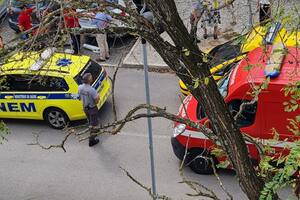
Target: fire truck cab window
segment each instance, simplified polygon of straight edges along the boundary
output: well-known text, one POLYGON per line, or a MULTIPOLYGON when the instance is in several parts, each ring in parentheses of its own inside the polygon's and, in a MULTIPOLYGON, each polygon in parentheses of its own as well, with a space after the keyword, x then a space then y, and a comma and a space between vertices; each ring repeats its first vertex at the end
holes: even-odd
POLYGON ((228 105, 229 109, 233 116, 234 118, 237 114, 238 115, 236 121, 237 125, 240 127, 246 127, 252 125, 255 121, 256 112, 257 108, 257 102, 251 103, 249 102, 251 101, 241 100, 234 100, 228 103, 228 105), (242 110, 240 113, 241 106, 243 103, 242 110))

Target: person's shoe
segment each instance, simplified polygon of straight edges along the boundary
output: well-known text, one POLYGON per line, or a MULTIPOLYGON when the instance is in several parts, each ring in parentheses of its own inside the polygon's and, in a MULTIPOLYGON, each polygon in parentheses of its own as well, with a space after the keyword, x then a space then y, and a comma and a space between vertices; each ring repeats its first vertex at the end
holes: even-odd
POLYGON ((217 34, 214 34, 213 38, 216 40, 217 38, 218 40, 218 38, 217 34))
POLYGON ((89 147, 91 147, 99 143, 99 139, 92 139, 94 140, 90 140, 89 143, 89 147))
POLYGON ((103 59, 96 59, 96 61, 101 62, 105 62, 107 60, 103 59))
POLYGON ((106 57, 106 61, 107 60, 111 57, 106 57))
POLYGON ((204 39, 207 39, 208 37, 207 33, 206 35, 205 33, 203 36, 204 39))

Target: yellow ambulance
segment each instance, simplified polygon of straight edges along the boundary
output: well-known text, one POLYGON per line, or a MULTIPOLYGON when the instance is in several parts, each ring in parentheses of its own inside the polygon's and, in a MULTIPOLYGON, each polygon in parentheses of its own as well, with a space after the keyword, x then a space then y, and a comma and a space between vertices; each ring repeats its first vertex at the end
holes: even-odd
POLYGON ((111 92, 111 84, 106 73, 105 69, 95 62, 88 56, 79 56, 62 53, 56 53, 54 48, 49 48, 42 52, 25 52, 16 54, 6 61, 4 65, 0 66, 0 118, 28 119, 39 120, 44 120, 52 127, 58 129, 64 128, 70 121, 83 119, 87 118, 84 113, 82 104, 79 99, 78 90, 78 86, 82 83, 81 76, 85 73, 91 73, 93 77, 93 82, 92 86, 98 91, 100 98, 98 105, 98 109, 104 104, 111 92))

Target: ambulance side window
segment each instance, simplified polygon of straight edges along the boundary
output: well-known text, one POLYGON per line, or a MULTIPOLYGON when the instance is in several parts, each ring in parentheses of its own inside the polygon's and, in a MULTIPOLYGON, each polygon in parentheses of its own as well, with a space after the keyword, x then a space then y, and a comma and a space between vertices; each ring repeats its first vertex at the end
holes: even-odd
POLYGON ((18 81, 18 77, 22 75, 7 75, 0 78, 3 80, 4 80, 2 84, 4 85, 4 88, 2 88, 2 91, 26 91, 26 89, 28 82, 23 80, 24 81, 18 81))
POLYGON ((68 85, 67 84, 64 79, 59 77, 43 76, 35 76, 30 82, 28 88, 29 91, 68 91, 69 89, 68 85))
POLYGON ((7 77, 5 76, 0 76, 0 91, 9 91, 10 90, 10 86, 12 84, 7 81, 7 77))
POLYGON ((240 127, 246 127, 252 125, 255 121, 256 112, 257 108, 257 102, 251 103, 249 102, 251 101, 243 100, 234 100, 230 102, 229 102, 228 106, 230 111, 234 117, 238 114, 238 116, 236 120, 237 125, 240 127), (243 105, 243 109, 240 113, 241 104, 246 103, 243 105))
POLYGON ((70 89, 69 88, 67 84, 63 78, 46 76, 23 75, 8 75, 3 78, 5 80, 3 84, 5 87, 1 90, 4 91, 67 91, 70 89))

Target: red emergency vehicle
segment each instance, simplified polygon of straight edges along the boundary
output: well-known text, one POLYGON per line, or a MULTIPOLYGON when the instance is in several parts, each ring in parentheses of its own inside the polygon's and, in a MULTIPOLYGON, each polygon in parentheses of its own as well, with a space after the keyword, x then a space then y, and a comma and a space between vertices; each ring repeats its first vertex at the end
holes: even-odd
MULTIPOLYGON (((252 91, 253 85, 261 85, 269 75, 270 81, 267 89, 263 90, 259 95, 258 101, 245 107, 237 119, 236 122, 241 131, 248 134, 264 143, 274 137, 273 127, 279 134, 279 142, 273 145, 277 151, 283 151, 285 144, 291 144, 297 138, 286 128, 289 123, 287 119, 295 119, 295 116, 300 115, 299 108, 294 112, 285 112, 283 102, 290 100, 290 97, 286 97, 282 89, 288 84, 296 81, 300 81, 300 70, 299 66, 300 56, 300 50, 295 47, 288 47, 288 53, 277 53, 281 51, 276 50, 275 46, 260 47, 250 52, 246 58, 240 61, 230 73, 218 82, 218 88, 233 115, 238 112, 242 103, 251 101, 254 98, 248 93, 252 91), (252 65, 251 69, 246 70, 248 65, 252 65)), ((211 156, 210 152, 214 146, 213 142, 206 137, 203 133, 198 132, 183 124, 175 123, 173 135, 171 141, 175 155, 182 161, 187 148, 186 164, 187 162, 192 170, 201 174, 209 174, 213 172, 210 159, 206 156, 211 156)), ((178 116, 192 120, 203 124, 208 120, 200 101, 199 103, 193 96, 187 96, 184 101, 179 110, 178 116)), ((260 158, 257 150, 253 144, 247 144, 250 156, 252 160, 257 162, 260 158)), ((224 158, 214 158, 215 164, 221 161, 224 158)))

